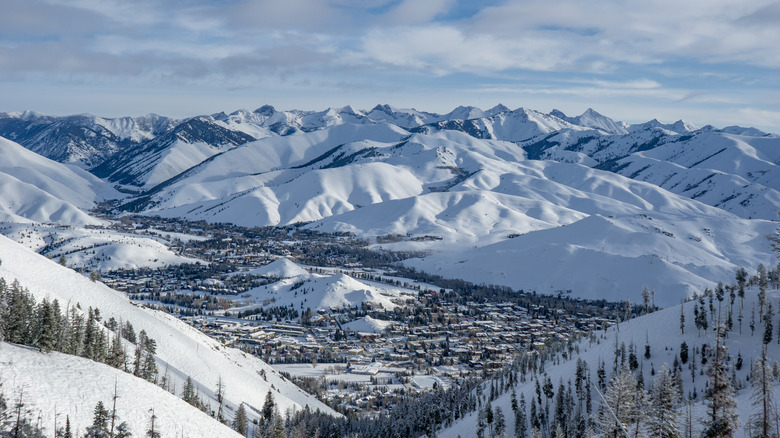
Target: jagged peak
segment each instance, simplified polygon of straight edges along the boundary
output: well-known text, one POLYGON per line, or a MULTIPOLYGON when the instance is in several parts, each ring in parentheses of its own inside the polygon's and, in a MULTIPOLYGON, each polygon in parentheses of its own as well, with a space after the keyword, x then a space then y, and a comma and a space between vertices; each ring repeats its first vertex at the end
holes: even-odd
POLYGON ((557 109, 553 109, 549 114, 550 115, 558 118, 563 120, 567 120, 568 116, 567 118, 566 114, 561 111, 557 109))
POLYGON ((486 112, 487 115, 491 116, 505 112, 511 111, 510 110, 510 109, 504 105, 500 103, 488 110, 486 112))
POLYGON ((271 105, 266 104, 253 111, 254 113, 263 115, 268 116, 269 116, 277 112, 275 108, 271 105))

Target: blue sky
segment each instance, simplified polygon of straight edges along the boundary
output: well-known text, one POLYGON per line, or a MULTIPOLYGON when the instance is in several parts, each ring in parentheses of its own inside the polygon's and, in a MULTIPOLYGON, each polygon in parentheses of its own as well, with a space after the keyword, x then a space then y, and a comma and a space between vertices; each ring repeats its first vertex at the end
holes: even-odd
POLYGON ((547 112, 555 108, 575 116, 589 107, 618 120, 641 122, 654 118, 669 123, 681 118, 699 125, 749 125, 780 134, 780 2, 757 0, 647 0, 643 2, 562 0, 554 2, 543 0, 464 1, 450 0, 242 0, 210 1, 180 0, 3 0, 0 29, 0 111, 32 110, 57 115, 87 112, 103 116, 140 115, 152 112, 177 117, 254 108, 270 103, 280 109, 321 109, 349 104, 366 109, 380 103, 444 113, 459 105, 525 107, 547 112))

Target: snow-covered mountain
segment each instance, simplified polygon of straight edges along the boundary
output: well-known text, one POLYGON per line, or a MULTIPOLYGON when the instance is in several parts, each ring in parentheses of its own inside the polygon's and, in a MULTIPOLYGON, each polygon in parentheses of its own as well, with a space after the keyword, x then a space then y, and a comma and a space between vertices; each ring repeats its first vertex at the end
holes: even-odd
POLYGON ((763 220, 748 220, 647 183, 580 164, 525 159, 527 151, 512 142, 479 139, 458 131, 443 130, 428 134, 411 133, 391 124, 341 124, 325 130, 285 137, 270 137, 229 150, 196 167, 131 206, 144 214, 247 225, 285 225, 310 221, 309 227, 323 231, 349 231, 369 238, 389 234, 410 235, 418 238, 384 246, 391 248, 433 251, 433 255, 409 264, 440 275, 554 293, 571 289, 576 296, 621 299, 638 296, 644 284, 659 290, 659 303, 673 304, 683 297, 731 276, 737 266, 771 262, 773 258, 762 236, 772 231, 774 223, 763 220), (620 274, 640 270, 644 275, 620 274))
MULTIPOLYGON (((312 409, 332 413, 331 409, 303 391, 280 375, 258 358, 233 348, 228 348, 174 317, 165 313, 132 305, 126 296, 99 283, 92 282, 80 274, 64 267, 0 235, 0 276, 9 282, 16 279, 40 301, 44 298, 51 300, 56 299, 63 305, 98 308, 103 318, 130 322, 137 331, 144 330, 157 341, 157 365, 161 373, 167 372, 177 388, 181 389, 188 376, 196 383, 200 395, 214 405, 214 394, 217 383, 221 377, 226 387, 226 398, 233 410, 242 402, 258 412, 262 406, 270 389, 281 412, 289 408, 300 409, 307 405, 312 409)), ((59 363, 71 369, 96 371, 96 381, 77 391, 67 384, 55 391, 56 396, 39 399, 34 407, 41 409, 45 424, 53 424, 55 411, 50 408, 52 402, 82 396, 104 397, 114 388, 109 385, 98 393, 97 383, 113 382, 115 372, 98 364, 88 365, 74 358, 68 358, 52 353, 53 358, 33 356, 3 344, 0 350, 10 349, 23 361, 42 362, 35 367, 43 372, 59 363)), ((122 383, 127 382, 125 397, 130 400, 145 400, 147 404, 166 403, 168 398, 146 385, 136 385, 123 378, 122 383)), ((92 408, 99 399, 85 400, 81 403, 58 405, 60 415, 67 409, 71 410, 71 420, 83 426, 91 423, 92 408)), ((148 417, 146 412, 151 406, 139 403, 131 414, 140 422, 132 426, 135 431, 145 430, 148 417)), ((57 382, 46 379, 35 382, 26 377, 18 377, 20 383, 27 384, 39 393, 57 382)), ((197 420, 185 436, 215 436, 208 431, 217 429, 215 425, 199 430, 197 420)), ((17 374, 16 364, 4 361, 0 365, 0 371, 5 382, 7 373, 17 374)), ((171 423, 168 427, 183 427, 180 419, 171 423)), ((187 418, 195 418, 195 414, 187 414, 187 418)), ((174 404, 165 410, 182 405, 174 404)))
MULTIPOLYGON (((217 154, 236 146, 258 138, 240 130, 234 130, 224 123, 220 122, 209 116, 203 116, 189 119, 149 141, 133 147, 126 148, 113 155, 91 170, 94 174, 111 182, 143 189, 148 189, 177 175, 217 154)), ((252 132, 259 137, 263 135, 258 132, 252 132)))
POLYGON ((19 113, 0 113, 0 135, 23 145, 36 153, 60 162, 76 164, 84 168, 92 168, 113 154, 125 148, 154 138, 179 123, 175 120, 152 114, 142 117, 103 118, 90 115, 76 115, 64 117, 55 117, 27 111, 19 113))
POLYGON ((624 134, 628 132, 628 125, 623 122, 617 122, 597 112, 591 108, 588 108, 584 113, 579 116, 573 117, 569 117, 559 110, 554 110, 549 114, 551 115, 575 125, 600 130, 610 134, 624 134))
POLYGON ((530 158, 566 162, 574 162, 614 172, 633 179, 649 182, 673 192, 725 210, 744 218, 776 219, 780 198, 780 137, 769 135, 755 135, 735 134, 713 129, 699 130, 682 135, 651 123, 622 135, 605 135, 597 131, 562 130, 523 145, 530 158))
POLYGON ((82 169, 53 161, 30 151, 12 141, 0 137, 0 221, 30 221, 76 225, 87 225, 100 223, 84 212, 102 200, 119 198, 120 194, 108 184, 82 169))
MULTIPOLYGON (((410 235, 407 240, 383 246, 431 252, 425 259, 408 263, 435 273, 553 293, 570 290, 579 296, 621 298, 639 293, 643 281, 665 291, 660 295, 674 304, 679 296, 726 278, 736 266, 772 263, 774 259, 760 235, 770 232, 780 205, 780 137, 745 128, 731 127, 719 130, 710 126, 699 129, 683 121, 665 125, 657 120, 630 126, 589 110, 574 118, 557 111, 547 114, 524 108, 512 110, 500 105, 486 111, 473 107, 459 107, 445 115, 379 105, 366 112, 349 106, 321 111, 279 111, 270 106, 168 122, 171 128, 132 136, 133 124, 128 122, 122 138, 148 139, 115 153, 94 169, 95 173, 139 195, 126 200, 123 210, 146 214, 249 226, 309 223, 312 228, 327 231, 349 231, 370 238, 388 234, 410 235), (637 269, 653 265, 645 279, 640 276, 614 278, 604 266, 614 264, 637 269), (582 278, 562 274, 590 264, 582 278), (498 253, 514 255, 491 263, 480 263, 498 253), (561 268, 561 275, 549 275, 549 265, 561 268)), ((17 114, 15 121, 44 119, 41 115, 17 114)))

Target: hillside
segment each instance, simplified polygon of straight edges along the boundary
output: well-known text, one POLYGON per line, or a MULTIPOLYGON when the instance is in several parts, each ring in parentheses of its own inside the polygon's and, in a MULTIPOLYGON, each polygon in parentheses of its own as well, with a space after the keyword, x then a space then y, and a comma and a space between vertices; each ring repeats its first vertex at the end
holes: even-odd
MULTIPOLYGON (((697 330, 694 324, 694 307, 698 302, 692 301, 684 304, 686 327, 683 335, 680 329, 680 306, 675 306, 627 321, 586 338, 573 347, 577 353, 561 359, 559 364, 548 362, 544 368, 544 375, 550 379, 556 391, 560 382, 565 385, 575 377, 577 360, 587 361, 591 381, 595 383, 599 380, 596 373, 599 362, 605 361, 608 381, 611 375, 616 345, 635 346, 639 364, 635 374, 643 373, 645 388, 649 388, 654 379, 653 372, 658 372, 666 364, 670 370, 679 353, 682 341, 688 345, 693 356, 682 368, 682 393, 686 399, 696 393, 698 397, 693 401, 694 429, 693 435, 697 437, 702 428, 699 419, 707 414, 702 401, 708 377, 699 373, 708 366, 700 364, 701 356, 692 352, 704 343, 714 347, 714 333, 711 324, 708 330, 697 330), (644 345, 650 345, 650 359, 644 357, 644 345), (689 369, 692 361, 698 362, 694 373, 689 369)), ((763 324, 756 323, 757 329, 753 336, 749 327, 750 311, 756 303, 758 288, 749 288, 746 293, 744 304, 745 317, 740 330, 736 317, 740 304, 740 298, 736 299, 734 306, 734 328, 728 334, 726 344, 730 358, 729 367, 735 368, 737 356, 742 357, 743 365, 735 373, 737 383, 748 386, 737 391, 736 398, 741 427, 735 436, 743 436, 748 416, 757 410, 751 406, 751 389, 746 381, 750 368, 751 361, 759 355, 762 341, 763 324)), ((471 413, 439 433, 439 437, 476 436, 477 414, 471 413)), ((492 405, 501 409, 506 417, 507 436, 513 434, 515 421, 511 403, 511 389, 496 398, 492 405)), ((535 397, 535 378, 530 378, 524 382, 518 382, 514 387, 518 397, 523 393, 530 406, 530 399, 535 397)), ((780 359, 780 345, 775 339, 767 345, 771 364, 780 359)), ((780 304, 780 291, 775 290, 768 293, 769 301, 776 310, 780 304)), ((600 399, 593 388, 589 390, 596 413, 600 399)), ((776 398, 780 393, 780 385, 776 381, 771 384, 776 398)), ((727 295, 721 307, 725 315, 730 299, 727 295)), ((681 408, 678 426, 683 430, 684 415, 681 408)))
POLYGON ((65 165, 38 155, 7 139, 0 137, 0 221, 24 221, 51 222, 70 225, 92 225, 101 223, 83 212, 102 200, 118 198, 122 196, 108 184, 81 169, 65 165))
POLYGON ((201 396, 213 404, 214 392, 218 380, 222 378, 226 387, 228 405, 234 408, 242 402, 255 409, 262 407, 267 391, 272 390, 281 412, 289 408, 300 409, 306 405, 325 412, 334 413, 329 408, 299 389, 281 376, 259 359, 235 349, 225 347, 174 317, 164 313, 136 306, 130 303, 127 297, 99 283, 92 282, 76 272, 61 266, 5 238, 0 236, 0 276, 10 282, 16 279, 38 299, 57 299, 63 306, 79 304, 83 310, 88 307, 99 308, 104 319, 114 318, 118 321, 129 321, 137 331, 144 330, 156 340, 158 353, 156 357, 158 368, 162 374, 166 368, 176 388, 182 388, 185 380, 190 377, 194 380, 201 396))
POLYGON ((110 410, 116 384, 118 398, 116 407, 119 420, 127 422, 135 436, 142 436, 149 428, 153 409, 156 418, 155 425, 161 436, 170 437, 180 436, 195 437, 240 437, 231 429, 172 394, 151 383, 115 368, 83 358, 55 352, 43 353, 33 348, 0 342, 0 378, 3 383, 2 389, 7 400, 15 403, 20 395, 26 407, 50 434, 56 428, 64 428, 66 416, 75 435, 81 436, 93 420, 93 408, 101 400, 110 410))

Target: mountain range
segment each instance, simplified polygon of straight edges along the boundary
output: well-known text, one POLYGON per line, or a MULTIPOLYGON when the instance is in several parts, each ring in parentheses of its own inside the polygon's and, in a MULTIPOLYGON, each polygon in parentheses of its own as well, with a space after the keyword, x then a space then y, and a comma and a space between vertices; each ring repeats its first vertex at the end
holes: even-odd
POLYGON ((618 299, 637 296, 644 286, 658 289, 659 304, 672 304, 693 292, 730 278, 737 267, 775 263, 763 236, 772 232, 780 205, 780 137, 751 128, 696 126, 682 120, 667 125, 656 120, 633 125, 613 120, 590 109, 573 118, 556 109, 548 114, 528 109, 458 107, 445 115, 379 105, 368 111, 347 107, 315 111, 279 111, 270 106, 178 120, 155 115, 109 119, 87 115, 55 117, 28 112, 0 114, 3 162, 25 159, 21 165, 0 165, 7 186, 0 203, 5 219, 85 225, 99 221, 86 212, 98 203, 113 199, 116 211, 251 226, 302 224, 321 231, 346 231, 371 239, 387 235, 406 236, 376 248, 423 251, 427 255, 404 263, 432 273, 547 293, 571 293, 578 296, 618 299), (56 185, 45 179, 57 174, 56 185))

